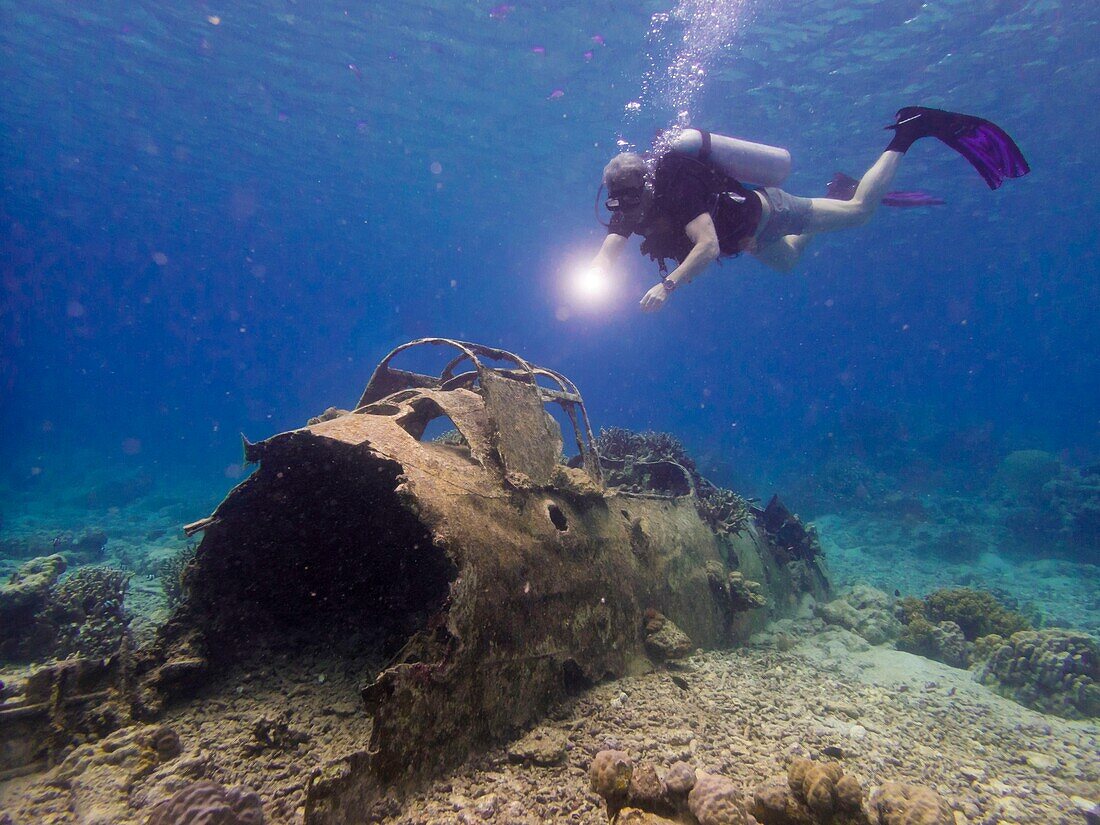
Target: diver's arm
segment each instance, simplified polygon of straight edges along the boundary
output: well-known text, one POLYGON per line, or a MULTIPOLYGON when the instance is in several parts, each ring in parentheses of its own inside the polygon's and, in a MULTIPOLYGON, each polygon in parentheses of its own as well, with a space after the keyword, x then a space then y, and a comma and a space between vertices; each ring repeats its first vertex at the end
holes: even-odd
POLYGON ((681 264, 669 274, 668 279, 678 286, 691 281, 719 257, 720 247, 714 223, 709 213, 703 213, 686 225, 685 231, 689 239, 694 243, 694 247, 681 264))
MULTIPOLYGON (((687 224, 685 230, 688 237, 695 245, 681 264, 668 275, 668 279, 675 287, 691 281, 719 257, 720 247, 713 221, 709 213, 703 213, 687 224)), ((641 301, 642 311, 654 311, 661 308, 668 297, 669 291, 662 282, 648 291, 641 301)))
POLYGON ((628 238, 618 234, 613 233, 609 233, 605 238, 598 253, 594 258, 591 265, 594 268, 605 270, 610 268, 616 261, 627 244, 628 238))

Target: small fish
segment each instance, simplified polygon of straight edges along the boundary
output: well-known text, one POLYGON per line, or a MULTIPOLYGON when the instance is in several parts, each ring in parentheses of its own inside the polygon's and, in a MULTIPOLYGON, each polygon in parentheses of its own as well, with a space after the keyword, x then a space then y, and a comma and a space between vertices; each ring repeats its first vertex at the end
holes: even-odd
POLYGON ((358 80, 362 83, 363 78, 360 70, 355 63, 350 63, 346 66, 358 80))
POLYGON ((827 756, 835 758, 843 758, 844 754, 842 749, 836 746, 829 745, 822 749, 822 753, 827 756))
POLYGON ((545 47, 540 45, 536 45, 531 48, 532 53, 539 55, 545 55, 546 51, 545 47))
POLYGON ((565 93, 562 89, 554 89, 550 94, 547 99, 553 100, 558 99, 563 97, 565 93))
POLYGON ((678 687, 685 691, 689 691, 690 687, 689 683, 682 677, 675 675, 670 676, 672 682, 678 687))
POLYGON ((894 596, 896 597, 900 597, 901 595, 900 589, 895 589, 894 592, 894 596))
POLYGON ((605 38, 600 34, 596 34, 591 37, 591 41, 597 45, 601 46, 605 46, 606 44, 605 38))
POLYGON ((505 20, 511 12, 516 8, 511 4, 502 3, 490 9, 489 14, 490 18, 496 20, 505 20))
POLYGON ((592 60, 594 53, 592 50, 588 50, 583 53, 583 57, 586 62, 592 60))

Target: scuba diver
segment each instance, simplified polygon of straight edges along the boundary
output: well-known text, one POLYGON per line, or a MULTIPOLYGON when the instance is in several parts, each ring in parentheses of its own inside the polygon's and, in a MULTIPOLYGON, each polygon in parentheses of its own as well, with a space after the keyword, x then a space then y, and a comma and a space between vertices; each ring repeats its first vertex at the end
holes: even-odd
POLYGON ((642 311, 660 310, 672 291, 696 277, 718 258, 748 252, 773 269, 788 273, 797 263, 813 235, 866 224, 880 203, 896 206, 923 206, 944 202, 921 192, 887 192, 903 156, 916 140, 933 136, 964 156, 994 190, 1007 178, 1021 177, 1031 170, 1012 138, 992 122, 973 116, 922 107, 905 107, 887 128, 895 132, 884 153, 858 182, 839 173, 829 185, 826 198, 795 197, 777 187, 789 171, 790 157, 787 151, 692 129, 683 131, 664 154, 652 161, 634 153, 622 153, 605 166, 602 179, 609 196, 604 205, 611 213, 607 235, 591 267, 604 272, 617 260, 632 233, 645 237, 640 250, 658 262, 661 280, 641 300, 642 311), (665 260, 670 259, 678 263, 670 272, 665 260), (761 185, 753 189, 741 181, 761 185))

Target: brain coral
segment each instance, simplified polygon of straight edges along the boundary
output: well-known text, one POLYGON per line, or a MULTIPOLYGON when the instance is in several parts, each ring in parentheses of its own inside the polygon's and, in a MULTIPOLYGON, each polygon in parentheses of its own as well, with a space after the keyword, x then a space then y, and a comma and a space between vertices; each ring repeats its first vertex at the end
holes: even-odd
POLYGON ((250 790, 241 788, 226 788, 214 782, 202 781, 190 784, 153 808, 146 825, 263 825, 264 817, 259 796, 250 790))
POLYGON ((896 782, 888 782, 873 792, 870 802, 872 821, 878 825, 954 825, 955 819, 947 803, 934 791, 929 788, 896 782))
POLYGON ((837 762, 816 762, 804 759, 795 759, 788 768, 788 782, 792 791, 817 815, 826 817, 831 815, 836 808, 837 800, 836 784, 840 781, 843 772, 837 762))
POLYGON ((804 803, 795 796, 787 781, 780 779, 774 779, 757 786, 754 792, 752 813, 758 821, 764 825, 815 825, 816 818, 804 803))
POLYGON ((628 797, 631 804, 644 809, 650 809, 660 804, 663 796, 663 787, 654 764, 647 762, 641 762, 633 770, 628 789, 628 797))
POLYGON ((1084 633, 1062 629, 1053 628, 1037 631, 1024 631, 1013 634, 1010 639, 995 650, 979 674, 980 681, 1004 695, 1032 708, 1068 718, 1090 718, 1100 716, 1100 650, 1095 639, 1084 633))
POLYGON ((663 784, 666 795, 671 798, 686 797, 696 783, 696 774, 694 769, 685 762, 679 761, 673 764, 665 774, 663 778, 663 784))
POLYGON ((633 772, 633 764, 629 756, 624 751, 610 750, 603 750, 596 755, 590 767, 589 776, 591 789, 607 800, 615 800, 624 798, 630 785, 633 772))
POLYGON ((741 801, 742 793, 730 780, 725 777, 703 773, 699 773, 694 786, 688 796, 688 805, 691 812, 701 825, 753 825, 757 821, 746 813, 741 801))

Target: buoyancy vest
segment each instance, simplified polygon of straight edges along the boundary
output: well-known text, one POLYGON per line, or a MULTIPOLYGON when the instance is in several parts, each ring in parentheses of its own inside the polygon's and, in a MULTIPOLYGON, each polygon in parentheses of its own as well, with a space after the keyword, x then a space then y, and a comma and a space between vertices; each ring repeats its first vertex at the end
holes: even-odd
POLYGON ((673 151, 666 154, 658 162, 654 180, 654 201, 651 213, 639 229, 645 238, 641 246, 642 253, 657 261, 663 272, 667 269, 666 258, 682 262, 694 246, 681 223, 673 217, 675 210, 668 200, 686 175, 695 176, 709 193, 707 210, 715 224, 722 256, 739 255, 742 241, 755 234, 761 216, 762 206, 754 191, 728 175, 711 162, 710 133, 702 132, 703 142, 697 158, 673 151))

